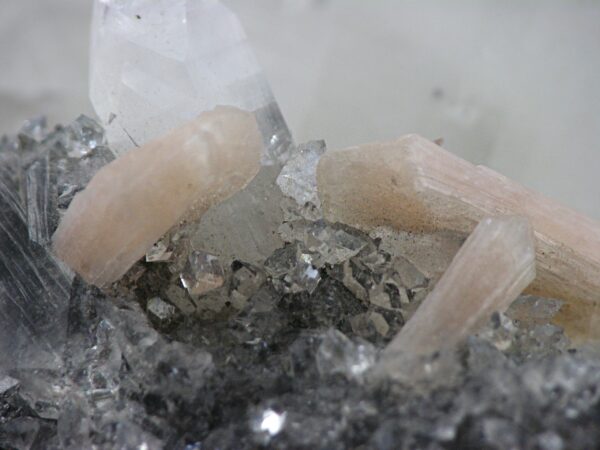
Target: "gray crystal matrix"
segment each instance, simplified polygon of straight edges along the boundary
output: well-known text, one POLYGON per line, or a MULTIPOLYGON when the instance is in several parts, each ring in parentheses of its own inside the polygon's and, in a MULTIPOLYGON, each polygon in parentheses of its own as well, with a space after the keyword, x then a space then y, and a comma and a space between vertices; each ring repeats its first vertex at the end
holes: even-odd
POLYGON ((84 117, 69 126, 48 130, 42 120, 31 120, 17 136, 2 138, 0 151, 0 449, 84 448, 165 449, 395 449, 590 449, 600 443, 600 352, 592 345, 576 350, 552 320, 562 306, 561 301, 522 296, 503 314, 494 313, 480 330, 449 351, 414 358, 405 372, 413 375, 402 379, 375 379, 372 375, 384 348, 412 316, 437 281, 436 249, 448 236, 387 235, 381 230, 371 234, 320 219, 317 208, 309 207, 312 185, 310 164, 298 163, 319 156, 325 147, 311 142, 290 155, 289 164, 273 165, 251 190, 253 203, 237 210, 247 196, 225 206, 210 219, 215 225, 229 213, 231 221, 263 201, 273 200, 268 219, 246 225, 271 236, 268 243, 247 243, 228 222, 218 240, 205 231, 206 220, 187 223, 167 235, 118 282, 100 292, 69 272, 48 252, 48 237, 75 193, 84 188, 92 175, 112 158, 99 125, 84 117))

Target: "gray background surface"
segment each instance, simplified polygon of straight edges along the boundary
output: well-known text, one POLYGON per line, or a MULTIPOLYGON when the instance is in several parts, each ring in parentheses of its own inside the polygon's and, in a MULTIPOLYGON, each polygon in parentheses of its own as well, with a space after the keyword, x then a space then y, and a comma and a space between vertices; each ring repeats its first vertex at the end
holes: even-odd
MULTIPOLYGON (((391 139, 408 132, 418 132, 430 138, 444 137, 446 148, 476 163, 482 163, 600 219, 600 1, 507 1, 309 0, 228 0, 228 4, 237 11, 248 32, 297 141, 324 137, 332 149, 374 140, 391 139)), ((47 114, 52 122, 69 122, 81 112, 93 113, 87 97, 87 57, 91 2, 87 0, 0 0, 0 133, 13 132, 25 118, 40 114, 47 114)))

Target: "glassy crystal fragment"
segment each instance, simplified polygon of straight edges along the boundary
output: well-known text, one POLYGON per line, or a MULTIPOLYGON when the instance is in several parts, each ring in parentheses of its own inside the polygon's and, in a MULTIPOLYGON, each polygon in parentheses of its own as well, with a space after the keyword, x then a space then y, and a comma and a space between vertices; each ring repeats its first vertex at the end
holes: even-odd
POLYGON ((187 290, 191 296, 195 297, 222 286, 224 282, 224 271, 216 256, 207 253, 202 251, 193 251, 190 255, 183 271, 180 276, 181 281, 183 285, 187 290))
POLYGON ((53 249, 58 256, 90 283, 102 286, 117 280, 140 258, 145 254, 160 237, 187 215, 201 216, 211 205, 228 197, 246 185, 258 173, 262 144, 253 115, 234 108, 220 107, 205 114, 164 136, 124 155, 101 169, 94 177, 83 192, 75 197, 53 237, 53 249))
POLYGON ((320 158, 326 151, 325 141, 312 141, 304 144, 300 144, 283 167, 277 179, 277 184, 285 195, 294 199, 299 206, 303 207, 309 204, 320 210, 320 202, 317 191, 316 172, 317 165, 320 158))
POLYGON ((496 311, 503 312, 531 282, 535 277, 535 253, 532 229, 526 219, 518 217, 503 217, 483 220, 475 229, 453 260, 448 269, 416 312, 385 350, 381 364, 392 364, 394 353, 421 354, 429 354, 439 350, 450 348, 467 337, 476 327, 480 326, 496 311))
POLYGON ((196 309, 196 307, 184 289, 174 284, 170 284, 167 289, 165 293, 170 303, 174 305, 180 311, 184 314, 187 315, 194 313, 196 309))
POLYGON ((322 267, 326 264, 332 266, 348 260, 360 252, 366 245, 365 236, 361 236, 356 230, 350 232, 337 224, 330 224, 322 220, 318 220, 313 222, 307 221, 298 221, 285 223, 279 228, 279 232, 286 242, 293 242, 297 241, 303 243, 304 247, 313 255, 314 263, 317 267, 322 267))
MULTIPOLYGON (((55 163, 57 167, 56 184, 58 198, 57 203, 60 210, 66 210, 76 194, 85 188, 94 175, 103 167, 115 159, 113 154, 106 146, 98 146, 93 149, 89 149, 82 157, 63 157, 58 159, 55 163)), ((72 140, 67 149, 74 147, 76 141, 72 140)))
POLYGON ((172 321, 176 313, 176 308, 172 305, 168 304, 159 297, 154 297, 149 299, 146 307, 147 312, 151 318, 158 321, 161 325, 167 324, 172 321))
POLYGON ((85 115, 81 115, 68 127, 71 151, 70 150, 69 156, 77 158, 87 155, 92 150, 100 146, 106 145, 106 141, 103 128, 94 120, 85 115))
POLYGON ((146 262, 162 262, 170 260, 172 256, 173 252, 169 250, 167 244, 161 240, 154 244, 150 250, 146 254, 146 262))
POLYGON ((264 273, 257 268, 247 264, 236 263, 234 261, 230 296, 234 307, 241 310, 245 305, 247 300, 256 293, 266 280, 264 273))
POLYGON ((165 134, 174 128, 219 105, 227 105, 254 112, 256 116, 268 156, 275 158, 286 149, 291 141, 290 135, 262 70, 259 65, 238 19, 226 6, 215 0, 184 1, 146 0, 131 2, 96 0, 92 30, 90 97, 93 105, 105 128, 111 148, 118 153, 144 144, 165 134))
POLYGON ((25 121, 19 131, 18 137, 22 148, 29 149, 33 143, 39 143, 47 136, 47 120, 45 116, 39 116, 25 121))
POLYGON ((564 352, 569 348, 570 344, 562 329, 546 321, 542 323, 528 322, 519 322, 519 326, 516 325, 517 321, 510 318, 509 314, 513 308, 514 303, 506 314, 498 313, 493 314, 487 325, 477 332, 476 338, 471 336, 469 346, 477 346, 475 339, 480 339, 490 344, 496 349, 510 356, 515 360, 520 362, 532 358, 543 358, 558 355, 564 352))
POLYGON ((379 226, 388 226, 394 229, 415 232, 445 231, 468 234, 483 217, 514 214, 528 217, 535 231, 537 258, 537 277, 528 292, 544 297, 568 300, 558 320, 574 335, 596 336, 600 317, 600 282, 597 274, 600 270, 600 225, 595 221, 537 193, 483 166, 476 166, 455 156, 429 141, 416 135, 410 135, 393 142, 370 144, 337 151, 329 151, 320 160, 317 171, 319 193, 326 219, 341 222, 369 230, 379 226))
POLYGON ((44 246, 50 243, 52 235, 58 223, 58 217, 57 213, 58 203, 56 192, 55 181, 51 178, 56 176, 51 169, 51 165, 48 154, 46 157, 36 161, 31 165, 27 171, 26 184, 27 206, 27 220, 29 237, 32 241, 44 246))
POLYGON ((358 342, 354 342, 338 330, 332 329, 323 335, 323 339, 317 351, 316 358, 317 365, 319 372, 323 375, 341 374, 349 379, 360 379, 368 369, 372 367, 375 362, 377 353, 374 347, 366 341, 358 342))
POLYGON ((333 227, 328 225, 322 221, 316 221, 309 227, 308 232, 307 246, 309 250, 313 251, 319 255, 319 259, 323 264, 327 264, 332 266, 338 264, 351 258, 360 252, 366 245, 365 239, 354 234, 352 234, 339 227, 333 227))
POLYGON ((315 290, 321 278, 320 271, 314 266, 313 257, 303 246, 296 243, 288 245, 275 251, 265 262, 264 266, 266 273, 270 276, 275 287, 285 293, 296 293, 304 291, 311 293, 315 290))

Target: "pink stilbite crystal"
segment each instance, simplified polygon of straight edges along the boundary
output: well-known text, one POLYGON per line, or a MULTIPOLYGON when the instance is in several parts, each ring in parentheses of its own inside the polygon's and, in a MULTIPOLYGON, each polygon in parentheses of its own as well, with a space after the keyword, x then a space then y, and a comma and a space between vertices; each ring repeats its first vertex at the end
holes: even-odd
POLYGON ((262 140, 253 115, 233 107, 217 107, 162 137, 130 151, 101 169, 94 177, 84 191, 75 197, 53 237, 53 247, 55 254, 90 283, 103 286, 118 279, 140 258, 144 255, 161 236, 188 214, 200 215, 212 205, 225 199, 245 186, 259 171, 262 148, 262 140))
POLYGON ((535 277, 535 254, 533 232, 527 219, 520 217, 513 217, 486 218, 477 226, 456 255, 445 273, 411 318, 385 350, 387 355, 396 352, 402 352, 410 354, 427 354, 453 346, 465 338, 489 318, 494 311, 504 312, 517 297, 531 282, 535 277))
POLYGON ((537 258, 537 278, 528 291, 533 294, 567 300, 558 319, 559 324, 567 328, 572 338, 581 333, 587 335, 597 329, 596 309, 600 299, 600 224, 593 220, 519 184, 483 166, 476 166, 448 152, 437 145, 417 135, 409 135, 392 142, 374 143, 326 153, 320 161, 317 171, 318 187, 325 217, 331 221, 337 221, 369 230, 379 226, 388 226, 397 230, 419 231, 449 231, 469 234, 483 217, 503 215, 522 215, 529 219, 535 231, 537 258))

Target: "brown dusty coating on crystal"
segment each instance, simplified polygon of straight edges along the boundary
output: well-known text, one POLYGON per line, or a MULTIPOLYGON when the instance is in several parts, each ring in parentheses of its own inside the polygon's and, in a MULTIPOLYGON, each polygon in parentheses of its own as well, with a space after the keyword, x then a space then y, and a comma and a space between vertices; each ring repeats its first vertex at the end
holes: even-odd
POLYGON ((416 312, 384 351, 388 356, 395 352, 402 352, 412 354, 426 354, 451 347, 464 339, 489 318, 494 311, 504 312, 529 284, 535 277, 535 253, 533 232, 528 220, 522 217, 510 216, 483 219, 463 245, 444 274, 416 312))
POLYGON ((233 107, 217 107, 162 137, 130 151, 101 169, 90 182, 86 189, 75 197, 53 237, 54 253, 90 283, 103 286, 119 279, 164 234, 187 214, 200 215, 213 204, 220 202, 248 184, 259 170, 262 147, 262 140, 253 115, 233 107))
POLYGON ((483 166, 476 166, 452 154, 435 144, 417 135, 409 135, 392 142, 369 144, 326 153, 321 159, 317 169, 318 187, 325 217, 331 221, 337 221, 368 230, 378 226, 389 226, 398 230, 415 231, 450 231, 468 234, 483 217, 502 215, 522 215, 529 219, 535 231, 537 256, 537 277, 528 292, 541 296, 568 300, 556 321, 566 328, 572 338, 578 338, 577 334, 589 336, 596 327, 598 315, 596 311, 600 302, 600 224, 593 220, 519 184, 483 166))

